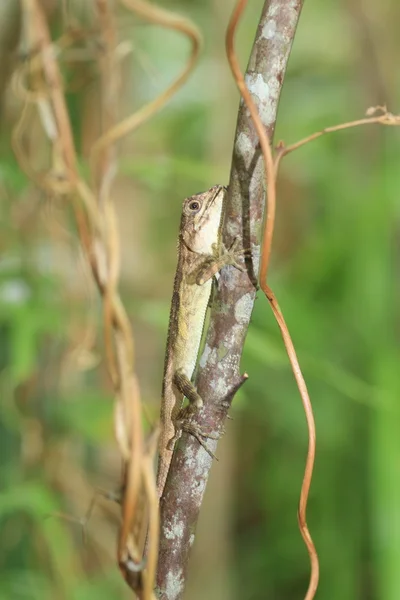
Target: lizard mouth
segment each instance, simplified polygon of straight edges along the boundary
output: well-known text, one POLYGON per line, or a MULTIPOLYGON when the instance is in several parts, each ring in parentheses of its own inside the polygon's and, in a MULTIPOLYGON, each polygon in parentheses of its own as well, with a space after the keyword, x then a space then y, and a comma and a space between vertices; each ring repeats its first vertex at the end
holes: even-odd
POLYGON ((208 200, 206 205, 203 210, 201 218, 200 218, 197 226, 196 230, 202 229, 201 228, 203 224, 208 218, 209 212, 209 208, 214 204, 220 193, 221 193, 225 190, 224 186, 218 185, 216 185, 213 193, 208 200))

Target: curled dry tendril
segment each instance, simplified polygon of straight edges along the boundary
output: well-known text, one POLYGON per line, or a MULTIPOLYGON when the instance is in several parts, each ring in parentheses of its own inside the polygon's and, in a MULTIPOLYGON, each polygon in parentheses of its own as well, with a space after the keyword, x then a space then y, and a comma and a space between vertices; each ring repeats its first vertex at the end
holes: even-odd
MULTIPOLYGON (((124 5, 148 21, 184 34, 190 40, 191 50, 188 61, 179 75, 168 88, 152 101, 122 122, 116 122, 118 97, 116 75, 117 67, 115 22, 109 1, 101 0, 95 2, 99 34, 102 39, 104 51, 100 66, 103 107, 110 117, 100 138, 93 144, 90 157, 91 173, 94 184, 90 185, 80 176, 71 124, 64 95, 64 85, 59 66, 60 50, 69 46, 73 40, 70 35, 62 36, 56 44, 52 42, 43 8, 38 0, 22 0, 26 26, 25 33, 28 48, 32 50, 27 63, 21 67, 14 78, 14 90, 23 101, 21 116, 13 131, 13 146, 21 166, 36 183, 53 197, 62 196, 71 203, 77 226, 80 242, 103 300, 105 343, 107 363, 115 393, 115 430, 117 442, 124 461, 124 483, 122 487, 122 520, 118 544, 118 561, 128 582, 142 600, 154 599, 153 591, 158 547, 158 502, 153 472, 153 457, 156 450, 156 432, 145 442, 142 427, 142 406, 139 387, 134 368, 134 345, 129 320, 119 295, 118 284, 120 263, 119 236, 114 205, 110 197, 111 182, 115 173, 115 143, 123 136, 140 126, 162 107, 183 84, 193 69, 198 57, 201 37, 197 29, 190 21, 142 0, 120 0, 124 5), (52 150, 52 168, 45 174, 35 172, 23 150, 22 138, 28 126, 28 116, 35 110, 42 124, 43 131, 52 150), (145 504, 149 520, 149 552, 142 576, 129 579, 126 565, 141 565, 140 546, 132 534, 138 524, 140 503, 145 504), (28 78, 30 85, 23 85, 28 78)), ((63 14, 67 19, 68 15, 65 9, 63 14)))
POLYGON ((311 482, 315 456, 316 434, 312 406, 291 338, 282 313, 275 297, 267 282, 267 278, 274 227, 276 199, 276 184, 280 163, 283 157, 310 142, 326 134, 359 126, 378 124, 386 126, 400 126, 400 116, 390 113, 385 106, 369 107, 364 118, 324 128, 293 144, 286 146, 282 141, 277 145, 275 158, 273 156, 268 136, 242 75, 234 49, 233 39, 242 13, 248 0, 238 0, 231 17, 226 36, 226 47, 227 55, 232 72, 240 92, 253 120, 254 126, 258 135, 265 163, 265 172, 267 184, 267 197, 266 214, 262 242, 260 276, 260 286, 267 298, 279 327, 302 400, 307 422, 309 439, 305 470, 300 495, 298 514, 299 527, 310 557, 311 569, 309 585, 305 599, 310 600, 314 598, 317 589, 319 576, 319 565, 317 553, 307 525, 306 516, 307 503, 311 482))
POLYGON ((262 242, 260 276, 259 275, 260 286, 267 298, 279 327, 302 400, 307 422, 309 434, 309 440, 305 471, 301 490, 298 514, 299 527, 309 553, 311 566, 310 582, 306 596, 306 600, 312 600, 317 589, 319 576, 319 563, 315 547, 307 526, 306 517, 307 500, 311 483, 315 454, 315 426, 311 403, 306 386, 289 332, 278 304, 272 291, 267 283, 267 278, 274 228, 276 200, 276 170, 269 139, 258 112, 247 87, 234 50, 234 36, 241 16, 248 0, 239 0, 233 12, 226 34, 226 50, 229 63, 236 82, 245 103, 249 111, 259 138, 265 164, 265 174, 267 182, 267 203, 262 242))

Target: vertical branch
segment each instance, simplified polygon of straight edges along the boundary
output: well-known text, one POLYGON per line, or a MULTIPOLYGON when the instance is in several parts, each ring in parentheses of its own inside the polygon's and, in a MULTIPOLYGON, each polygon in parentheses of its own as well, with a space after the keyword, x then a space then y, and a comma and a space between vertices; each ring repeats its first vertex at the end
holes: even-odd
MULTIPOLYGON (((239 369, 243 346, 255 299, 259 261, 259 249, 265 193, 264 182, 264 165, 258 137, 248 110, 242 100, 239 110, 233 153, 227 205, 223 234, 225 246, 230 247, 236 238, 242 238, 244 248, 252 248, 252 259, 247 259, 247 271, 243 273, 232 267, 222 270, 212 309, 211 319, 197 380, 197 388, 205 403, 204 409, 194 418, 202 429, 212 434, 220 433, 234 395, 247 376, 241 377, 239 369)), ((181 598, 185 582, 188 559, 201 504, 212 461, 206 451, 190 436, 184 434, 173 459, 161 509, 161 530, 159 566, 157 580, 159 597, 165 600, 181 598)), ((270 140, 273 136, 279 99, 288 60, 303 2, 299 0, 271 0, 265 3, 257 30, 246 74, 246 82, 270 140)), ((207 445, 214 452, 216 441, 208 440, 207 445)))

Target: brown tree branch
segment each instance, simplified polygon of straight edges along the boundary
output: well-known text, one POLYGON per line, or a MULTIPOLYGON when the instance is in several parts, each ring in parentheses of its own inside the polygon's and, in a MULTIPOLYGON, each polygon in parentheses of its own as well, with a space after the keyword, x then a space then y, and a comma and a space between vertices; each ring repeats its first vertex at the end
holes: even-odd
MULTIPOLYGON (((229 187, 229 195, 223 232, 225 244, 228 248, 237 237, 242 237, 244 248, 252 248, 252 259, 246 259, 247 271, 243 273, 232 267, 224 270, 221 274, 213 304, 210 324, 197 380, 197 388, 205 403, 204 409, 195 416, 196 423, 204 430, 212 434, 221 433, 226 416, 234 395, 247 376, 241 377, 239 369, 243 346, 255 299, 259 261, 260 232, 262 225, 265 192, 263 159, 257 134, 251 116, 242 101, 238 116, 229 187)), ((157 593, 162 600, 181 599, 185 585, 188 560, 205 488, 212 462, 210 457, 194 438, 184 434, 174 456, 161 505, 161 527, 159 563, 157 579, 157 593)), ((265 3, 258 27, 246 74, 246 81, 270 139, 273 135, 279 99, 288 60, 303 2, 299 0, 270 0, 265 3)), ((215 452, 216 441, 208 440, 208 447, 215 452)))

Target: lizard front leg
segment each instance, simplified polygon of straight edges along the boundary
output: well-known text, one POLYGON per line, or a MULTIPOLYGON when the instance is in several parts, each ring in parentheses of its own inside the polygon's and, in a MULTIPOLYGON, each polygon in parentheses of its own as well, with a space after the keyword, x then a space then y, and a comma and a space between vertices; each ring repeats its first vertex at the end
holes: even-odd
POLYGON ((228 250, 223 243, 212 245, 213 253, 206 257, 197 269, 194 275, 197 284, 202 285, 207 282, 210 278, 216 275, 220 270, 226 266, 232 265, 241 271, 245 271, 245 267, 237 262, 237 258, 245 257, 250 254, 250 249, 239 249, 240 242, 238 238, 236 238, 230 248, 228 250))

